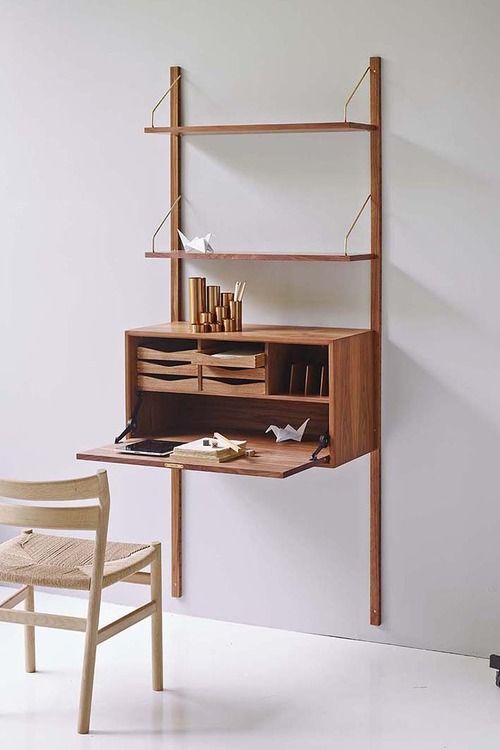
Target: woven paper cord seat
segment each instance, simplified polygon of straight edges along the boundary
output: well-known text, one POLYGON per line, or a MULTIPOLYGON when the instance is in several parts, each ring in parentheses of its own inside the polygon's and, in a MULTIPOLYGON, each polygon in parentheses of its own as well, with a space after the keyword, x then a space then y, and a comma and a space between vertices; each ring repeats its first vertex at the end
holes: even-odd
MULTIPOLYGON (((94 541, 69 537, 47 535, 28 531, 0 544, 0 581, 31 585, 84 590, 90 590, 92 566, 95 546, 94 541)), ((106 548, 103 583, 103 588, 110 585, 145 567, 151 560, 154 554, 154 546, 108 542, 106 548)))

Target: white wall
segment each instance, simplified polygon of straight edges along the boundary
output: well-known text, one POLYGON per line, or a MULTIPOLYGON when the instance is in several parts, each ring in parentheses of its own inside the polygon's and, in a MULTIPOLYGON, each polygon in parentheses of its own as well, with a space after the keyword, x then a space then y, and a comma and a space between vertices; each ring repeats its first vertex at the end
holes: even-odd
MULTIPOLYGON (((285 482, 187 473, 185 484, 185 597, 165 604, 173 611, 286 628, 478 654, 500 647, 500 506, 498 489, 500 325, 498 44, 500 7, 495 0, 379 1, 186 0, 175 2, 3 0, 0 6, 1 189, 0 320, 1 343, 0 475, 47 479, 88 472, 94 465, 75 462, 75 450, 108 442, 123 425, 123 330, 168 319, 168 262, 143 259, 152 230, 168 206, 168 139, 141 134, 151 106, 166 87, 171 63, 185 67, 186 122, 218 122, 326 120, 341 117, 344 96, 374 53, 383 56, 384 138, 384 340, 383 626, 377 630, 368 624, 368 566, 367 459, 361 459, 335 471, 311 471, 285 482)), ((367 192, 367 136, 362 134, 203 138, 186 141, 184 194, 186 232, 215 231, 219 249, 325 249, 339 246, 346 226, 367 192)), ((366 267, 210 266, 211 278, 248 278, 247 320, 278 322, 366 325, 366 267)), ((166 471, 110 466, 113 501, 111 537, 140 540, 161 537, 169 557, 169 475, 166 471)), ((366 117, 366 92, 362 92, 352 116, 366 117)), ((364 227, 353 242, 364 249, 364 227)))

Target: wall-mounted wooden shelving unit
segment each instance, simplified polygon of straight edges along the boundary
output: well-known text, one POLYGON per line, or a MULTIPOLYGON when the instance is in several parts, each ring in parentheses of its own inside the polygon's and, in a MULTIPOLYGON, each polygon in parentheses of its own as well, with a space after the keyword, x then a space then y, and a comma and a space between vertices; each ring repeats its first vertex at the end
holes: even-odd
POLYGON ((181 121, 181 68, 170 68, 170 87, 152 112, 152 124, 144 132, 170 135, 170 252, 146 252, 146 256, 171 260, 171 322, 126 332, 126 412, 129 420, 140 393, 142 403, 132 436, 192 440, 218 429, 232 439, 245 438, 257 455, 217 465, 192 459, 176 460, 150 456, 122 455, 113 444, 77 454, 81 459, 167 468, 171 470, 172 536, 172 596, 182 595, 182 471, 191 470, 283 479, 312 468, 331 469, 363 455, 370 454, 370 623, 381 624, 381 464, 380 460, 381 412, 381 223, 381 59, 375 56, 347 100, 342 122, 227 125, 184 125, 181 121), (317 253, 217 252, 209 254, 188 254, 180 249, 178 230, 181 226, 181 144, 183 137, 209 134, 300 133, 350 132, 367 131, 370 139, 370 193, 347 234, 343 253, 317 253), (211 260, 291 262, 335 262, 370 261, 371 274, 371 324, 368 330, 333 328, 245 325, 241 332, 195 334, 183 319, 183 264, 186 260, 211 260), (371 214, 371 245, 369 254, 348 254, 347 238, 369 199, 371 214), (347 106, 364 78, 370 78, 370 123, 348 122, 347 106), (276 443, 273 436, 264 432, 269 424, 299 423, 310 418, 302 443, 276 443), (154 127, 154 111, 170 93, 170 126, 154 127), (331 444, 320 452, 317 461, 310 461, 320 435, 328 431, 331 444))

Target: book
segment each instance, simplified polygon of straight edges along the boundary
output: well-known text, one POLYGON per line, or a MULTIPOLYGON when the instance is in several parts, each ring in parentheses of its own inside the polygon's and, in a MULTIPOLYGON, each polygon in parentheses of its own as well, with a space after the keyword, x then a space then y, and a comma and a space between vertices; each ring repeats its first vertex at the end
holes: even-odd
MULTIPOLYGON (((229 461, 237 458, 245 454, 247 442, 238 440, 233 441, 238 447, 238 452, 224 446, 214 447, 211 445, 202 445, 207 438, 200 438, 200 439, 186 443, 176 447, 171 454, 171 459, 175 460, 176 457, 180 459, 185 458, 195 458, 200 460, 219 463, 229 461)), ((208 438, 211 442, 214 438, 208 438)))

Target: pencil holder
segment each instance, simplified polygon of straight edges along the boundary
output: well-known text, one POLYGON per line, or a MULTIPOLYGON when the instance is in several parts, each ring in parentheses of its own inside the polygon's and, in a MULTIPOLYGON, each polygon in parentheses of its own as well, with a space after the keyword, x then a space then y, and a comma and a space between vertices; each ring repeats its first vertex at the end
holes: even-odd
POLYGON ((192 332, 199 332, 203 333, 225 331, 242 331, 242 295, 247 282, 236 282, 235 292, 220 292, 220 286, 216 285, 206 286, 206 277, 189 277, 189 321, 192 332))

